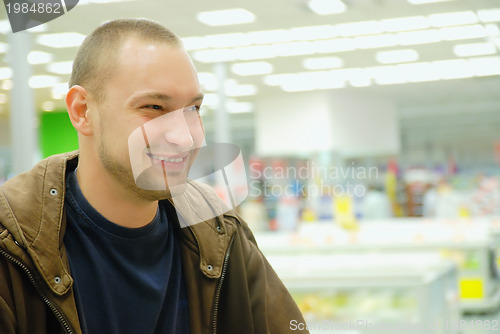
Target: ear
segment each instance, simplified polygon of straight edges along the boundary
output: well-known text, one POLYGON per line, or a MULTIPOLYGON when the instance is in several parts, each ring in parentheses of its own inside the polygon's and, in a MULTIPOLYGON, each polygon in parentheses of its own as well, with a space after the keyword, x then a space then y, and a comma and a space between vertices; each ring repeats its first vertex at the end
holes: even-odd
POLYGON ((89 99, 88 93, 86 89, 78 85, 74 85, 76 86, 71 87, 66 96, 66 106, 69 116, 71 122, 73 126, 77 131, 83 135, 88 136, 93 134, 92 124, 88 116, 89 106, 88 107, 89 99))

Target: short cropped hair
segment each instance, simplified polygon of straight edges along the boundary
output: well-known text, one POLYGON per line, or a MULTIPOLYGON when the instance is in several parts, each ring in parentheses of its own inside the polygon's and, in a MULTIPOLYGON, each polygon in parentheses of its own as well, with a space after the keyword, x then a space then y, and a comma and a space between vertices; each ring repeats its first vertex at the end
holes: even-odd
POLYGON ((163 43, 175 47, 183 46, 180 38, 168 29, 156 22, 144 19, 119 19, 107 22, 97 28, 89 35, 85 39, 76 54, 69 83, 70 88, 75 85, 79 85, 83 87, 92 94, 96 101, 100 101, 104 96, 104 87, 107 82, 112 76, 116 66, 117 58, 123 42, 133 37, 143 40, 158 43, 163 43))

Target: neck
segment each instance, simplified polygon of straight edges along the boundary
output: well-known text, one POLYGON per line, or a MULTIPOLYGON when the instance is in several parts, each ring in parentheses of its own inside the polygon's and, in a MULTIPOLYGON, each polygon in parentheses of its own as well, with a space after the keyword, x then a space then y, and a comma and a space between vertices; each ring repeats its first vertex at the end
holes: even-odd
POLYGON ((99 172, 81 163, 79 163, 76 173, 80 188, 87 201, 104 217, 110 221, 118 225, 130 228, 137 228, 145 226, 153 220, 156 214, 158 205, 158 201, 148 201, 137 197, 129 190, 121 186, 112 176, 107 173, 99 172))

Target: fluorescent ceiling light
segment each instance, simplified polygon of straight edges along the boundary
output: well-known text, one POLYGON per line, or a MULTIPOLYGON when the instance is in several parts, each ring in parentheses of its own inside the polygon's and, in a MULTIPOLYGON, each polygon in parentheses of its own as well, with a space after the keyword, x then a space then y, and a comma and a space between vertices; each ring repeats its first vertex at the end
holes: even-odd
POLYGON ((453 51, 456 56, 461 57, 479 56, 484 55, 489 55, 496 54, 497 50, 496 46, 492 43, 471 43, 469 44, 459 44, 454 46, 453 51))
POLYGON ((341 24, 336 25, 337 30, 339 35, 344 36, 350 36, 371 35, 378 34, 383 32, 380 22, 376 21, 363 21, 361 22, 357 22, 341 24))
POLYGON ((255 85, 245 84, 242 85, 237 83, 236 80, 230 79, 228 79, 224 84, 225 91, 227 96, 235 97, 240 96, 245 96, 256 95, 257 93, 257 88, 255 85))
POLYGON ((206 72, 199 72, 198 74, 198 78, 203 90, 214 91, 217 89, 218 85, 218 81, 216 75, 212 73, 206 72))
POLYGON ((477 13, 478 16, 480 21, 485 23, 494 22, 499 22, 500 20, 500 8, 492 8, 490 9, 486 9, 478 10, 477 13))
POLYGON ((311 26, 294 28, 290 29, 291 34, 295 40, 303 41, 308 40, 324 39, 337 37, 336 29, 331 25, 323 25, 319 26, 311 26))
POLYGON ((335 68, 339 68, 343 66, 344 62, 342 58, 333 56, 331 57, 325 57, 307 58, 302 61, 303 66, 307 69, 312 70, 330 69, 335 68))
POLYGON ((412 45, 425 44, 439 42, 442 40, 440 35, 439 30, 433 29, 418 31, 403 32, 397 33, 398 44, 403 45, 412 45))
POLYGON ((195 51, 193 58, 201 62, 205 63, 228 62, 233 61, 236 59, 234 50, 230 49, 220 49, 218 50, 205 50, 195 51))
POLYGON ((488 24, 485 24, 484 27, 486 31, 489 36, 496 36, 500 35, 500 29, 497 24, 493 24, 492 23, 488 24))
POLYGON ((0 33, 2 34, 6 34, 13 31, 8 20, 6 19, 4 20, 0 20, 0 33))
POLYGON ((393 32, 408 31, 426 29, 430 27, 429 21, 426 17, 422 16, 416 16, 412 17, 406 17, 391 19, 380 20, 381 27, 384 31, 389 32, 393 32))
POLYGON ((314 12, 319 15, 324 15, 337 14, 342 13, 346 11, 346 5, 340 0, 310 0, 308 3, 308 7, 314 12))
POLYGON ((41 51, 32 51, 28 53, 27 59, 29 64, 45 64, 51 62, 53 59, 53 54, 41 51))
POLYGON ((42 110, 45 111, 53 111, 55 109, 55 105, 53 101, 46 101, 42 103, 42 110))
POLYGON ((57 48, 74 47, 78 46, 82 43, 85 38, 85 35, 79 33, 73 32, 66 32, 68 33, 63 33, 45 34, 38 36, 37 41, 39 44, 51 47, 57 48))
POLYGON ((440 78, 445 80, 449 79, 453 79, 470 78, 474 76, 474 72, 468 61, 464 59, 452 59, 450 60, 437 61, 431 62, 434 68, 436 73, 439 73, 440 78))
POLYGON ((273 67, 270 63, 266 62, 249 62, 247 63, 241 63, 233 64, 231 67, 232 72, 238 75, 245 76, 257 75, 268 74, 273 71, 273 67))
POLYGON ((250 23, 255 21, 255 15, 249 11, 245 9, 241 8, 237 8, 233 9, 229 9, 223 10, 202 12, 198 13, 196 17, 198 21, 210 26, 219 26, 239 24, 250 23))
POLYGON ((29 86, 32 88, 37 88, 50 87, 56 85, 60 81, 59 77, 47 75, 39 75, 37 76, 32 76, 29 80, 29 86))
POLYGON ((429 15, 428 19, 433 27, 441 27, 463 25, 467 25, 474 24, 478 22, 478 17, 474 12, 470 11, 466 11, 462 12, 456 12, 435 14, 429 15))
POLYGON ((276 57, 276 49, 271 45, 260 45, 258 46, 241 47, 233 49, 235 58, 239 60, 254 60, 261 59, 272 58, 276 57))
POLYGON ((7 43, 4 43, 0 42, 0 53, 6 53, 8 51, 9 47, 7 43))
POLYGON ((456 1, 454 0, 408 0, 409 3, 415 5, 425 4, 432 3, 441 2, 456 1))
POLYGON ((182 38, 182 41, 185 49, 189 51, 192 50, 206 49, 208 46, 204 37, 193 36, 193 37, 182 38))
POLYGON ((9 67, 3 67, 1 68, 0 69, 0 80, 10 79, 12 76, 12 69, 9 67))
POLYGON ((2 89, 5 90, 11 90, 13 86, 13 84, 12 80, 8 79, 9 80, 3 80, 1 86, 2 89))
POLYGON ((293 42, 287 43, 277 44, 273 45, 277 56, 290 56, 305 55, 314 54, 315 51, 310 42, 293 42))
POLYGON ((64 62, 57 62, 51 63, 47 65, 47 71, 58 74, 69 74, 72 72, 72 68, 73 62, 71 61, 66 61, 64 62))
POLYGON ((65 83, 59 83, 53 86, 52 88, 51 95, 53 99, 63 99, 66 95, 68 91, 68 84, 67 82, 65 83))
POLYGON ((500 57, 497 56, 493 57, 484 57, 472 58, 468 60, 473 69, 476 76, 483 76, 500 75, 500 57))
POLYGON ((208 46, 214 48, 225 48, 232 47, 247 46, 251 44, 250 40, 246 34, 242 33, 229 33, 227 34, 211 35, 205 36, 205 40, 208 46))
POLYGON ((418 52, 412 49, 401 49, 403 50, 385 51, 377 52, 376 57, 377 61, 383 64, 389 64, 409 62, 417 61, 419 58, 418 52))
POLYGON ((209 94, 205 94, 203 100, 203 105, 209 107, 213 107, 218 106, 219 102, 219 98, 217 94, 211 93, 207 93, 209 94))
POLYGON ((292 34, 289 30, 281 29, 276 29, 278 30, 256 31, 252 32, 248 32, 247 35, 250 40, 252 44, 267 44, 278 43, 289 42, 293 40, 292 34))
POLYGON ((334 39, 311 42, 311 44, 316 53, 329 53, 347 51, 351 51, 356 49, 356 45, 354 39, 350 38, 342 38, 338 39, 334 39))
POLYGON ((366 49, 386 47, 395 46, 398 44, 398 40, 394 34, 381 34, 383 35, 363 36, 354 38, 357 48, 362 49, 366 49))
POLYGON ((241 113, 248 113, 253 111, 254 107, 252 103, 248 102, 239 102, 234 101, 226 103, 226 108, 229 114, 230 113, 234 114, 241 113))
POLYGON ((440 29, 440 33, 443 40, 451 41, 452 40, 459 40, 470 39, 483 38, 488 36, 488 33, 482 25, 471 25, 469 26, 449 27, 440 29))

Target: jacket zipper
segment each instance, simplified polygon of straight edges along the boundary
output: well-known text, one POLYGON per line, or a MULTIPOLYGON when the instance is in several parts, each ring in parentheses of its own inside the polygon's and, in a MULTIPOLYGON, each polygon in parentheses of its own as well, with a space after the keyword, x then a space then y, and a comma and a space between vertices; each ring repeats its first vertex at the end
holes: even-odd
POLYGON ((225 257, 221 274, 221 276, 216 289, 216 293, 214 299, 213 313, 212 322, 212 330, 213 334, 217 334, 216 333, 218 306, 222 286, 225 276, 230 253, 236 234, 237 233, 234 233, 230 241, 227 252, 225 256, 225 257))
POLYGON ((46 304, 56 317, 61 325, 65 330, 65 332, 69 334, 74 334, 70 326, 67 321, 64 317, 59 309, 50 302, 50 301, 42 291, 29 269, 21 262, 9 254, 4 250, 0 248, 0 253, 5 257, 20 267, 25 272, 44 302, 46 304))

